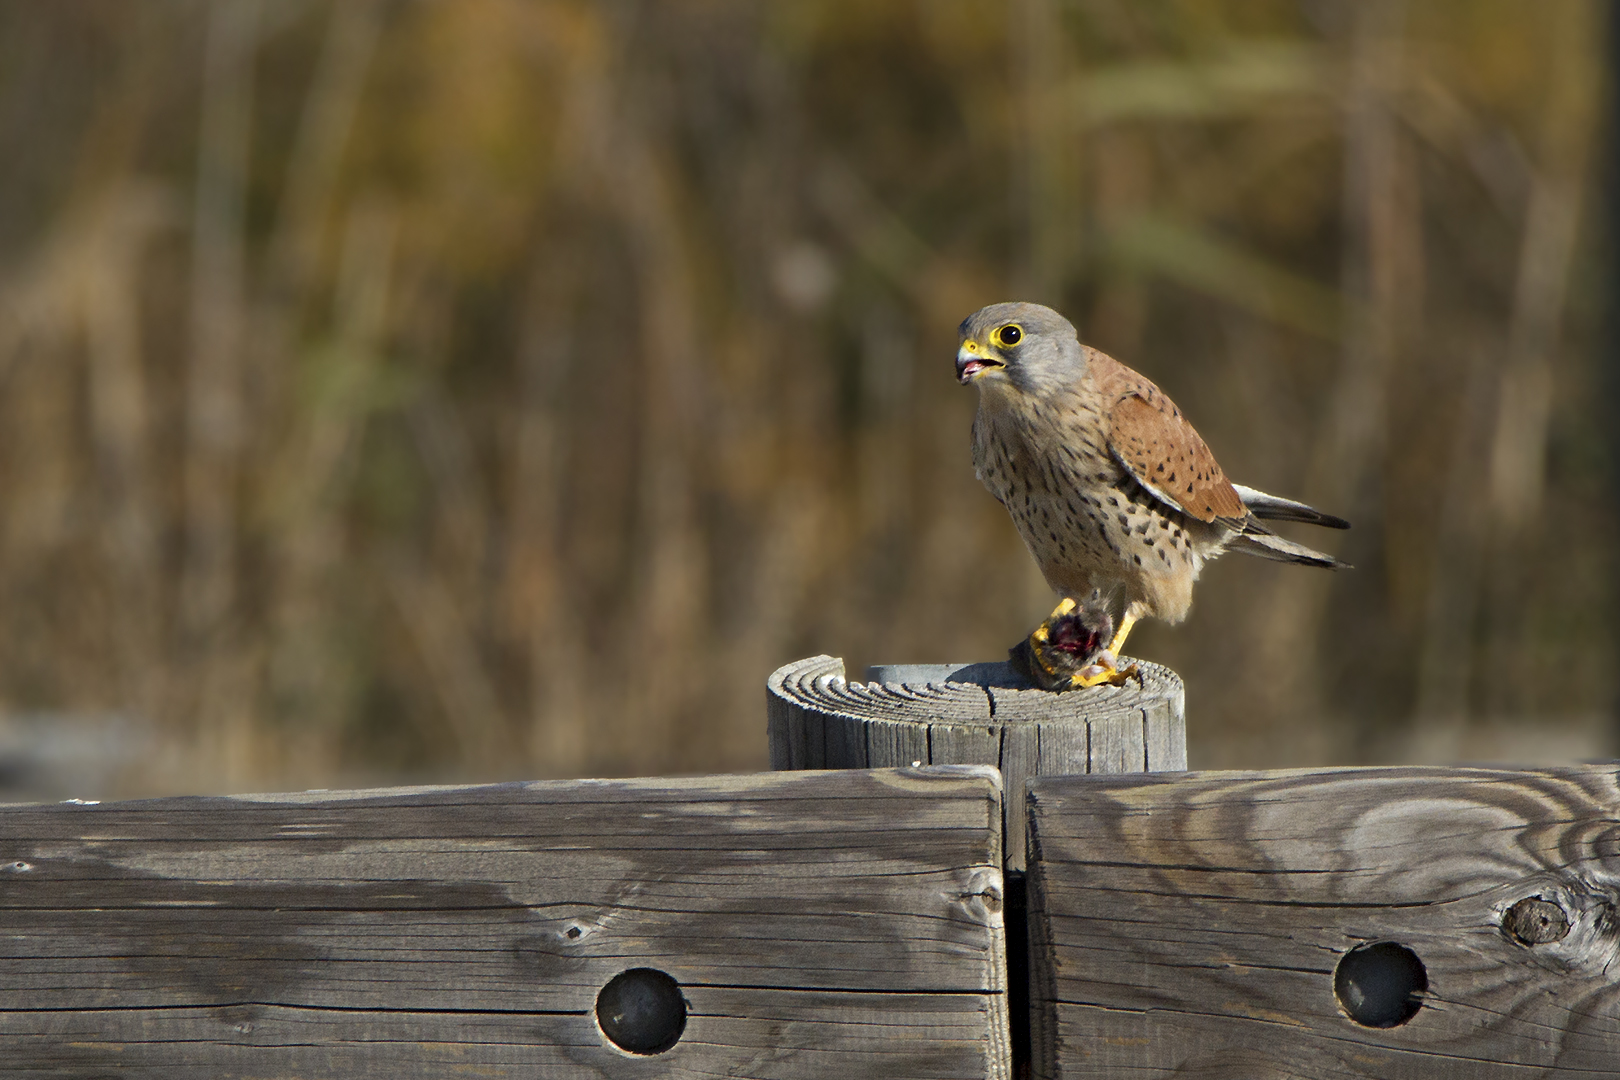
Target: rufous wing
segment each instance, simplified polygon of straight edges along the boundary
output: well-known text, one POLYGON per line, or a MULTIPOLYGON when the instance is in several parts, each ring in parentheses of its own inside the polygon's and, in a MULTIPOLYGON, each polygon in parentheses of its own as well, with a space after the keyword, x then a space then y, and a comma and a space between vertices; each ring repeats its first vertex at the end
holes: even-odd
POLYGON ((1144 487, 1169 506, 1207 523, 1220 518, 1242 520, 1248 511, 1202 438, 1164 394, 1143 378, 1141 385, 1123 392, 1109 411, 1109 449, 1116 460, 1144 487))

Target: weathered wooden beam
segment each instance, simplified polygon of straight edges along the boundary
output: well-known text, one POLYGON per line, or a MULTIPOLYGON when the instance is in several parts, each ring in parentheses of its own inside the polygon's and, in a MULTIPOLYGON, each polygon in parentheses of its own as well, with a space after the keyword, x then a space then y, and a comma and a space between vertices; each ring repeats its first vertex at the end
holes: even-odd
POLYGON ((982 767, 493 786, 0 808, 0 1069, 9 1075, 141 1077, 662 1077, 1007 1077, 1008 1070, 999 777, 982 767), (643 993, 662 976, 634 975, 603 1010, 598 995, 624 971, 662 971, 678 987, 669 1001, 643 993), (649 1055, 620 1050, 603 1029, 632 1044, 653 1023, 649 1055))
POLYGON ((1415 768, 1038 779, 1031 783, 1030 923, 1036 1076, 1259 1080, 1578 1077, 1620 1076, 1620 765, 1535 770, 1415 768))

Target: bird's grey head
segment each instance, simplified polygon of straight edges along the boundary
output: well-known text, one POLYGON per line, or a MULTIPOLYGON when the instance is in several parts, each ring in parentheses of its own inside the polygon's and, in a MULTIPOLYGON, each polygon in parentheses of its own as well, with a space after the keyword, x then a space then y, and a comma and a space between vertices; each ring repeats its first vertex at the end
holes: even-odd
POLYGON ((991 387, 1009 388, 1028 394, 1041 395, 1074 386, 1086 373, 1087 361, 1073 325, 1055 310, 1025 301, 988 305, 967 318, 959 327, 960 344, 955 365, 960 382, 978 384, 982 391, 991 387))

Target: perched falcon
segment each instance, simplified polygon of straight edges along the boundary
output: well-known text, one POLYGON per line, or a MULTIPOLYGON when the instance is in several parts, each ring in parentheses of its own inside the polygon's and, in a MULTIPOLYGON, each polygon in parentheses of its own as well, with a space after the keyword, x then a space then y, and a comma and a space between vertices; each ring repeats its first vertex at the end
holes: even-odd
POLYGON ((978 386, 979 402, 973 428, 973 460, 978 478, 1007 509, 1047 581, 1065 599, 1026 643, 1046 684, 1065 676, 1070 687, 1120 681, 1126 674, 1115 662, 1136 620, 1150 616, 1177 624, 1190 609, 1192 588, 1204 564, 1228 548, 1279 561, 1331 568, 1344 565, 1329 556, 1275 535, 1260 519, 1305 522, 1342 530, 1349 523, 1303 504, 1230 483, 1203 440, 1166 395, 1148 379, 1106 355, 1079 343, 1073 324, 1049 308, 1029 303, 1002 303, 983 308, 961 323, 956 368, 960 382, 978 386), (1100 594, 1124 595, 1124 612, 1112 641, 1084 670, 1063 676, 1073 665, 1052 650, 1053 629, 1100 594))

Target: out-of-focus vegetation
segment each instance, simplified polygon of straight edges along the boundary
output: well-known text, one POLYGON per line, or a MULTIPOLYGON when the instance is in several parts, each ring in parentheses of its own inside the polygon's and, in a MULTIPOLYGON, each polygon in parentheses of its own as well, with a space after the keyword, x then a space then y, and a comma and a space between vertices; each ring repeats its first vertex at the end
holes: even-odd
POLYGON ((1179 400, 1234 477, 1354 519, 1334 550, 1358 568, 1334 576, 1232 558, 1209 569, 1187 625, 1139 630, 1134 649, 1185 674, 1195 765, 1252 766, 1607 749, 1615 653, 1615 535, 1594 344, 1602 277, 1591 185, 1601 114, 1602 8, 1592 0, 1230 0, 946 0, 338 2, 3 0, 0 4, 0 699, 13 738, 82 729, 134 759, 99 780, 110 792, 286 786, 405 776, 509 777, 763 768, 763 679, 780 662, 824 650, 864 663, 998 658, 1051 604, 1002 509, 973 480, 966 435, 975 397, 952 379, 956 323, 981 304, 1014 297, 1053 302, 1098 346, 1145 372, 1179 400))

